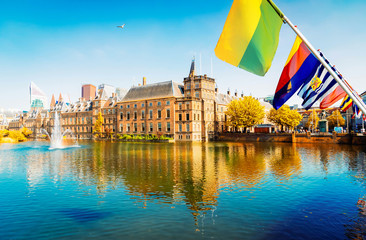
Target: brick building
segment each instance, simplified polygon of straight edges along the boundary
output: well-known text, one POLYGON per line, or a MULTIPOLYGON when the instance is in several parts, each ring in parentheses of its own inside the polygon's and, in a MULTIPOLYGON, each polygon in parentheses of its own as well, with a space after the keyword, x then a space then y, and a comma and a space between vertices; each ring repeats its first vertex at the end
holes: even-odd
MULTIPOLYGON (((68 129, 73 132, 76 137, 82 139, 93 139, 93 128, 100 112, 104 119, 101 132, 111 131, 115 134, 152 135, 171 137, 178 141, 205 141, 216 132, 226 131, 226 118, 225 113, 227 105, 236 95, 218 93, 214 79, 207 76, 195 75, 195 64, 193 60, 188 77, 184 78, 183 85, 173 81, 169 81, 147 84, 145 77, 140 85, 131 87, 128 91, 104 84, 99 86, 96 96, 89 100, 82 97, 75 103, 66 103, 60 94, 58 101, 52 98, 49 110, 39 109, 31 109, 31 111, 20 116, 9 125, 10 129, 19 130, 23 125, 32 130, 35 136, 42 134, 42 127, 50 133, 54 124, 55 113, 61 114, 61 123, 63 132, 68 129)), ((84 88, 83 93, 87 91, 84 88)))

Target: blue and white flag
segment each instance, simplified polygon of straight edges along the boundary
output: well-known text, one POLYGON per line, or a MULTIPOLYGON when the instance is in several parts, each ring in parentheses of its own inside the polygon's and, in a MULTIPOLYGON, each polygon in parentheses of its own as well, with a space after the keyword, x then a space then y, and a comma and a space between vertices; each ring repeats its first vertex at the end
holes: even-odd
POLYGON ((313 78, 309 81, 304 83, 300 90, 299 89, 298 95, 304 100, 302 104, 303 107, 308 110, 317 100, 321 101, 329 94, 338 86, 336 81, 324 67, 323 65, 320 65, 317 70, 313 78))
POLYGON ((354 113, 352 117, 352 118, 356 117, 357 118, 361 118, 362 113, 361 111, 355 103, 353 101, 352 105, 353 113, 354 113))

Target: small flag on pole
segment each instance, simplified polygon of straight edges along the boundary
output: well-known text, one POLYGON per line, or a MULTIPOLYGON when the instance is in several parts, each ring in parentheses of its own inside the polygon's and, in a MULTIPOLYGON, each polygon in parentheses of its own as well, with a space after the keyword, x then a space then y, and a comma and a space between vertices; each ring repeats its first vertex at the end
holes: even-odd
POLYGON ((352 104, 353 114, 352 118, 360 118, 362 114, 361 110, 359 109, 357 105, 353 102, 352 104))
POLYGON ((352 102, 353 102, 351 98, 347 95, 343 100, 340 106, 340 108, 342 111, 346 111, 348 109, 352 106, 352 102))
POLYGON ((303 85, 298 93, 298 96, 304 99, 302 106, 307 110, 312 107, 312 106, 315 102, 319 100, 321 101, 329 94, 334 91, 337 86, 337 82, 336 81, 325 68, 323 65, 320 65, 317 70, 315 75, 311 80, 303 85))
POLYGON ((320 64, 320 62, 310 51, 302 41, 299 37, 297 37, 289 55, 277 86, 274 98, 273 105, 275 109, 279 109, 292 95, 296 93, 299 88, 305 83, 309 82, 311 80, 320 64))
POLYGON ((274 4, 271 0, 234 0, 230 11, 227 18, 222 32, 215 49, 215 53, 218 58, 228 63, 248 71, 257 75, 264 76, 269 69, 277 49, 279 38, 279 34, 282 24, 282 13, 274 4))
POLYGON ((320 104, 320 109, 324 109, 329 107, 331 106, 346 96, 347 96, 346 92, 343 90, 341 86, 338 86, 335 90, 323 99, 320 104))

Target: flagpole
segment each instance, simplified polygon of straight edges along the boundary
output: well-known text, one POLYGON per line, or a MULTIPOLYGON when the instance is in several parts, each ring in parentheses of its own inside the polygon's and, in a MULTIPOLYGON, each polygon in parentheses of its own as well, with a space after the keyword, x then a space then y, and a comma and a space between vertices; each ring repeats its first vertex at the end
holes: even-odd
POLYGON ((338 75, 325 60, 325 59, 321 57, 319 52, 315 49, 302 33, 299 31, 297 27, 292 24, 292 23, 283 13, 276 5, 272 0, 267 0, 268 2, 281 18, 284 22, 288 24, 297 35, 299 36, 309 49, 322 64, 328 71, 342 88, 350 97, 354 102, 361 110, 366 116, 366 106, 360 98, 355 94, 353 90, 349 89, 351 88, 347 82, 347 84, 338 77, 338 75))
POLYGON ((319 53, 298 29, 297 27, 293 25, 289 19, 284 15, 283 14, 283 19, 292 29, 302 40, 306 45, 309 49, 322 64, 328 71, 342 88, 350 97, 354 102, 361 110, 365 115, 366 113, 366 107, 364 103, 359 100, 359 99, 338 76, 333 70, 329 64, 327 64, 325 60, 321 57, 319 53))

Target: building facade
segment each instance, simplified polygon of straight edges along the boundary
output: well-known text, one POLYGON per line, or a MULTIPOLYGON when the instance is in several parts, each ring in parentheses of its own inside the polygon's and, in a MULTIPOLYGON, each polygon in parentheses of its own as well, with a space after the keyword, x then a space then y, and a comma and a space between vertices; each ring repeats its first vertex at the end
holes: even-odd
POLYGON ((86 85, 82 86, 82 97, 76 102, 71 104, 64 101, 61 94, 57 102, 52 98, 49 111, 42 108, 32 108, 31 111, 23 114, 9 124, 9 129, 17 130, 24 126, 32 130, 34 137, 44 136, 43 128, 50 134, 54 125, 55 114, 60 114, 60 119, 63 131, 74 132, 70 136, 82 139, 92 139, 94 135, 94 126, 100 112, 103 118, 102 132, 117 135, 152 135, 169 137, 179 141, 206 141, 217 132, 227 131, 226 122, 227 118, 225 114, 228 103, 238 96, 230 96, 230 93, 226 94, 218 93, 216 86, 215 79, 211 78, 206 75, 195 75, 195 65, 193 60, 188 77, 184 78, 183 85, 173 81, 169 81, 147 84, 145 77, 139 86, 131 87, 128 91, 105 84, 100 85, 95 97, 91 99, 83 98, 89 96, 86 85))

